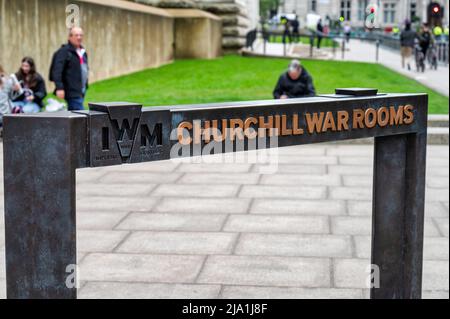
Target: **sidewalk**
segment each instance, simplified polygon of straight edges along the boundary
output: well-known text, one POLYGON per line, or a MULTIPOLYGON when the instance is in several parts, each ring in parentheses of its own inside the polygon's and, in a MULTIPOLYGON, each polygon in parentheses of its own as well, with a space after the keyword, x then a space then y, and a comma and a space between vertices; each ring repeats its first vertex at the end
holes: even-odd
MULTIPOLYGON (((419 73, 415 71, 415 62, 413 62, 412 71, 408 71, 407 69, 402 69, 401 64, 401 58, 400 53, 393 50, 380 47, 379 54, 379 63, 401 74, 413 79, 430 88, 446 96, 449 96, 449 67, 440 65, 438 66, 438 70, 432 70, 426 69, 425 73, 419 73)), ((357 40, 351 40, 349 44, 346 46, 347 50, 345 53, 345 61, 351 61, 376 63, 376 47, 374 43, 357 40)), ((341 60, 341 53, 339 52, 336 58, 337 60, 341 60)))
MULTIPOLYGON (((169 161, 77 170, 77 209, 78 255, 81 281, 80 298, 368 298, 368 292, 365 288, 366 267, 369 263, 370 249, 373 146, 321 144, 309 146, 298 146, 279 149, 279 169, 277 174, 261 175, 256 164, 189 164, 169 161)), ((447 146, 428 146, 423 290, 425 298, 449 298, 449 154, 447 146)), ((3 187, 3 169, 0 165, 0 297, 5 298, 3 187)), ((3 152, 0 142, 0 164, 3 152)))

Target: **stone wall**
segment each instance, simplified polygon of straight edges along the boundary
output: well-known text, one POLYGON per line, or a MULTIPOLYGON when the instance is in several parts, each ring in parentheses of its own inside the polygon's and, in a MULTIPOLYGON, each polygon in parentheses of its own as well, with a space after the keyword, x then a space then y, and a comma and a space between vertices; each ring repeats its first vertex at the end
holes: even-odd
POLYGON ((259 0, 173 0, 130 0, 154 6, 169 8, 198 8, 212 13, 222 18, 223 32, 222 44, 225 52, 236 51, 242 48, 245 44, 245 37, 248 31, 256 27, 259 19, 259 0))
MULTIPOLYGON (((168 13, 161 9, 115 0, 102 1, 98 0, 73 0, 69 1, 61 0, 0 0, 0 62, 8 73, 15 72, 19 68, 21 58, 25 56, 32 56, 35 60, 39 72, 47 79, 52 56, 55 51, 67 40, 66 15, 66 5, 73 3, 79 5, 81 12, 81 24, 85 32, 85 44, 90 60, 90 80, 95 81, 129 73, 147 68, 155 67, 171 62, 173 58, 174 26, 173 19, 168 13)), ((49 90, 54 86, 49 85, 49 90)))

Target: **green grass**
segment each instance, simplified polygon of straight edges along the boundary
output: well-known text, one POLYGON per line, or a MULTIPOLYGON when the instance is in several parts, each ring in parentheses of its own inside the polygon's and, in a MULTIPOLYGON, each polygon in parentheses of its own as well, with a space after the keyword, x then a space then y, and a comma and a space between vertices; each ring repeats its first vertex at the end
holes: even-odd
MULTIPOLYGON (((272 99, 272 92, 279 76, 287 68, 288 60, 267 58, 250 58, 231 55, 213 60, 179 60, 174 63, 154 69, 150 69, 124 76, 94 83, 90 86, 86 100, 93 102, 120 101, 135 102, 148 106, 240 101, 251 100, 272 99)), ((318 93, 333 93, 336 87, 374 87, 385 93, 429 93, 430 113, 441 114, 448 114, 449 104, 448 98, 416 82, 379 65, 363 63, 309 60, 303 60, 303 65, 312 75, 318 93)))

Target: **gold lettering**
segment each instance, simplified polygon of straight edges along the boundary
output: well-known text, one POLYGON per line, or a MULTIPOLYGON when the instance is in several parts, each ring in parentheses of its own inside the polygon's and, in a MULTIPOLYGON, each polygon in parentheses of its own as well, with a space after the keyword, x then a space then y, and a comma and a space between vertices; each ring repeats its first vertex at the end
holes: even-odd
POLYGON ((378 123, 380 127, 385 127, 389 122, 389 112, 387 108, 388 107, 381 107, 377 112, 377 117, 378 123))
POLYGON ((191 137, 187 137, 185 138, 183 133, 185 129, 188 130, 192 130, 193 127, 191 123, 189 122, 182 122, 178 125, 177 130, 177 134, 178 142, 182 145, 188 145, 192 142, 192 138, 191 137))
POLYGON ((292 131, 293 135, 300 135, 304 134, 304 130, 301 128, 299 128, 299 118, 298 114, 293 114, 292 123, 293 128, 292 131))
POLYGON ((230 140, 233 141, 234 141, 236 136, 237 136, 239 140, 243 140, 244 138, 243 130, 244 124, 242 120, 240 119, 230 119, 230 140))
POLYGON ((404 123, 408 125, 412 123, 413 123, 414 119, 414 115, 413 111, 414 107, 411 105, 407 105, 404 107, 404 111, 406 118, 404 119, 404 123))
POLYGON ((211 138, 211 137, 210 121, 206 120, 204 123, 203 138, 206 144, 210 142, 211 138))
POLYGON ((376 110, 372 108, 368 108, 365 112, 365 124, 367 128, 373 128, 376 126, 377 122, 377 114, 376 110))
POLYGON ((390 109, 390 125, 402 125, 403 123, 403 106, 399 106, 398 110, 396 111, 394 106, 391 106, 390 109))
POLYGON ((258 120, 257 119, 253 117, 250 117, 246 119, 244 123, 244 133, 249 139, 253 139, 257 137, 257 133, 255 129, 252 130, 251 124, 255 124, 255 126, 258 122, 258 120))
POLYGON ((364 124, 364 111, 361 109, 355 109, 353 112, 353 129, 357 129, 359 128, 363 129, 365 127, 364 124))
POLYGON ((269 116, 267 117, 267 121, 266 123, 263 116, 260 116, 259 119, 259 128, 264 130, 257 130, 260 132, 261 136, 262 137, 266 136, 266 132, 267 128, 269 131, 270 129, 269 136, 273 136, 273 116, 269 116))
POLYGON ((343 127, 346 130, 350 129, 348 125, 349 115, 347 111, 338 111, 337 114, 337 127, 338 131, 342 131, 343 127))
POLYGON ((324 117, 324 112, 320 112, 318 116, 318 113, 313 113, 312 117, 311 118, 311 114, 307 113, 305 114, 307 123, 307 129, 310 134, 314 133, 314 131, 318 133, 320 133, 322 128, 324 117))
POLYGON ((292 129, 288 129, 287 126, 287 117, 286 115, 282 115, 281 117, 282 121, 281 130, 281 135, 283 136, 292 135, 293 131, 292 129))
POLYGON ((275 135, 278 136, 281 134, 281 119, 280 115, 275 115, 275 135))
POLYGON ((325 132, 331 128, 331 129, 333 132, 336 131, 336 126, 335 121, 333 115, 333 113, 329 111, 329 112, 326 113, 324 124, 322 128, 322 132, 325 132))
POLYGON ((194 120, 193 123, 193 128, 194 144, 201 144, 202 130, 201 125, 201 121, 199 120, 194 120))

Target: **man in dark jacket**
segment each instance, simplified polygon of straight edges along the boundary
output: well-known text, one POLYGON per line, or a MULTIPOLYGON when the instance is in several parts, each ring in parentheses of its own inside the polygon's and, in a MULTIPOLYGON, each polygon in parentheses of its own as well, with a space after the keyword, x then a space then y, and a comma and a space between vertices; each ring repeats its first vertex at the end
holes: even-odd
POLYGON ((402 64, 402 68, 405 68, 405 64, 407 66, 408 70, 411 70, 411 63, 410 61, 413 54, 414 44, 415 46, 415 40, 417 36, 416 32, 411 29, 411 24, 412 23, 408 22, 405 25, 405 29, 401 32, 400 37, 401 50, 402 64))
POLYGON ((313 79, 306 70, 300 63, 298 60, 294 60, 290 63, 288 71, 281 75, 276 86, 274 90, 273 95, 275 99, 284 99, 291 98, 310 97, 315 96, 315 89, 313 83, 313 79))
POLYGON ((88 86, 88 75, 89 71, 88 64, 88 59, 86 51, 82 45, 83 39, 83 30, 77 26, 70 29, 68 43, 64 45, 55 53, 50 71, 50 80, 54 82, 56 87, 55 93, 58 98, 66 100, 69 110, 82 110, 83 108, 84 99, 88 86))

